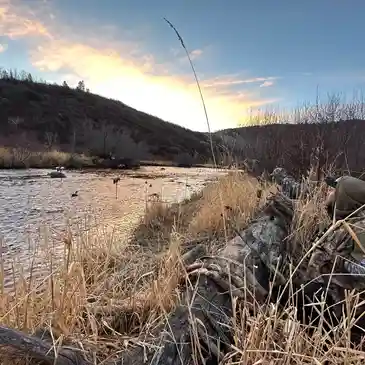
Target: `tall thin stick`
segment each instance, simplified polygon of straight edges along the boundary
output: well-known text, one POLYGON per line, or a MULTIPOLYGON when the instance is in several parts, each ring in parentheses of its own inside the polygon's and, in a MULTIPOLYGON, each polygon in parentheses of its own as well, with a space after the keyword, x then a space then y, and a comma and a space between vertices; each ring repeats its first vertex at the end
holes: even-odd
MULTIPOLYGON (((212 136, 211 132, 209 119, 204 99, 200 84, 192 61, 189 53, 183 39, 178 31, 175 27, 170 21, 165 18, 163 18, 174 31, 176 34, 186 54, 188 59, 195 78, 196 83, 198 88, 202 103, 207 124, 211 150, 213 161, 214 166, 217 170, 218 167, 216 161, 213 144, 212 136)), ((222 192, 219 188, 218 192, 222 210, 222 214, 223 226, 225 237, 226 242, 228 242, 227 229, 226 224, 226 220, 224 212, 224 206, 223 201, 222 192)))
POLYGON ((215 157, 213 144, 210 126, 209 120, 203 95, 197 75, 189 53, 185 44, 180 34, 175 27, 170 21, 165 18, 163 18, 175 32, 182 46, 185 51, 191 66, 196 82, 200 95, 204 110, 206 121, 207 124, 211 150, 213 161, 215 168, 217 168, 216 160, 215 157))

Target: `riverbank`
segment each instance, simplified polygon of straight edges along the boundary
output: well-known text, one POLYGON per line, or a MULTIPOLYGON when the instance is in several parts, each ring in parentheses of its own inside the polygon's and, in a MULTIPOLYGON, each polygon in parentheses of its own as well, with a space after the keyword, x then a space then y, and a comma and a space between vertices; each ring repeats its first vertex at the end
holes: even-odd
MULTIPOLYGON (((1 296, 0 317, 3 325, 31 332, 41 327, 51 328, 54 341, 70 342, 81 341, 84 349, 93 354, 95 361, 110 360, 122 351, 129 351, 137 344, 148 346, 147 340, 159 323, 163 322, 179 300, 179 278, 184 274, 181 262, 181 256, 187 248, 200 242, 205 244, 212 255, 227 240, 235 235, 235 230, 244 228, 252 219, 255 213, 265 204, 266 198, 276 191, 276 187, 270 184, 260 185, 257 180, 239 172, 231 172, 179 204, 165 204, 157 199, 148 203, 146 213, 134 231, 131 240, 127 242, 118 242, 111 236, 84 237, 77 240, 67 235, 64 239, 64 257, 61 265, 55 266, 50 258, 45 262, 50 272, 40 283, 20 279, 16 284, 16 294, 1 296)), ((257 306, 257 313, 250 313, 235 300, 236 316, 231 326, 236 340, 231 352, 238 362, 270 364, 275 362, 321 364, 325 361, 332 364, 342 363, 351 355, 351 364, 361 364, 362 356, 345 352, 334 343, 332 347, 323 341, 324 336, 328 339, 321 326, 309 337, 307 329, 298 322, 291 306, 280 312, 275 305, 269 311, 257 306)), ((294 241, 304 252, 307 248, 316 225, 326 219, 323 204, 325 190, 321 186, 310 199, 296 205, 295 217, 293 225, 294 241)))
MULTIPOLYGON (((101 230, 97 235, 91 237, 87 234, 76 237, 64 236, 64 254, 60 263, 56 265, 50 251, 43 255, 43 261, 48 273, 40 280, 21 278, 14 283, 16 290, 9 294, 0 295, 0 318, 3 325, 24 330, 33 333, 37 328, 51 325, 55 337, 64 336, 64 341, 79 339, 88 347, 95 343, 106 351, 97 355, 100 359, 114 353, 118 347, 125 348, 125 339, 134 340, 145 333, 138 331, 145 324, 163 320, 160 315, 172 309, 177 300, 178 274, 181 269, 178 263, 181 254, 186 247, 186 243, 199 240, 208 243, 212 249, 224 239, 222 232, 223 223, 221 218, 222 206, 218 193, 220 190, 224 197, 223 204, 233 207, 233 214, 239 217, 239 226, 246 225, 258 205, 256 194, 258 187, 257 181, 244 175, 233 173, 217 182, 209 184, 202 192, 194 194, 189 199, 177 204, 167 204, 157 199, 147 203, 146 212, 132 234, 132 239, 127 242, 121 242, 101 230), (109 311, 121 307, 125 317, 117 319, 106 312, 101 318, 98 309, 109 305, 109 311), (87 323, 84 318, 84 312, 86 308, 89 313, 87 323), (108 327, 115 328, 110 334, 106 335, 108 327)), ((39 242, 38 256, 52 246, 52 242, 39 242)), ((233 236, 232 223, 225 228, 228 236, 233 236)))
POLYGON ((65 179, 50 178, 48 169, 9 170, 0 170, 0 199, 2 203, 0 209, 0 238, 3 243, 2 256, 5 261, 4 268, 8 286, 13 274, 13 266, 24 275, 31 275, 26 269, 37 263, 37 275, 42 276, 46 271, 42 266, 42 260, 37 257, 33 258, 33 253, 40 241, 47 246, 52 243, 52 249, 62 256, 63 236, 68 232, 73 235, 87 235, 91 237, 94 230, 112 231, 115 240, 126 240, 143 215, 148 202, 157 198, 166 205, 181 201, 200 191, 205 185, 223 175, 225 171, 192 168, 188 169, 180 168, 141 167, 138 171, 129 170, 123 171, 99 169, 67 170, 65 179), (116 178, 118 183, 114 184, 116 178))
MULTIPOLYGON (((48 151, 36 152, 21 148, 14 148, 0 147, 0 169, 18 169, 37 168, 50 169, 58 166, 62 166, 69 170, 76 169, 92 169, 109 168, 108 163, 105 163, 107 160, 81 154, 64 152, 56 150, 48 151)), ((124 168, 129 169, 137 169, 141 166, 175 167, 187 167, 212 168, 215 166, 211 163, 203 164, 184 164, 172 161, 154 160, 143 160, 139 161, 130 159, 124 159, 129 161, 124 168)))

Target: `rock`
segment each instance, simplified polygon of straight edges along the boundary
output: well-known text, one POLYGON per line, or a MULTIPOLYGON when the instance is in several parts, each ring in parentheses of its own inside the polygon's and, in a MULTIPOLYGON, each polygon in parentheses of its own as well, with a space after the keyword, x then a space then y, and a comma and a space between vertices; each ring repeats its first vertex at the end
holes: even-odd
POLYGON ((136 160, 134 160, 130 158, 116 158, 114 159, 105 159, 98 163, 98 167, 104 168, 117 169, 131 169, 135 170, 140 168, 140 162, 136 160))
POLYGON ((53 171, 49 173, 49 176, 52 178, 66 178, 66 176, 63 172, 59 171, 53 171))

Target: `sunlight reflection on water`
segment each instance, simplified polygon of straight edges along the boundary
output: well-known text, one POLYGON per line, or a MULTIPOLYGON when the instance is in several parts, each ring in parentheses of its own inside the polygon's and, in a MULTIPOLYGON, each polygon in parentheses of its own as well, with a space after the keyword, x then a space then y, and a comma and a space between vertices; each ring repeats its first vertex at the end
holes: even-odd
MULTIPOLYGON (((147 196, 157 192, 165 202, 177 202, 189 197, 193 193, 202 189, 205 183, 224 173, 218 170, 191 168, 192 169, 174 168, 145 167, 138 171, 128 172, 107 171, 99 172, 88 172, 66 171, 66 179, 53 179, 48 176, 49 170, 32 169, 28 170, 0 170, 0 226, 1 254, 5 272, 5 284, 13 280, 10 276, 14 262, 20 263, 25 273, 29 270, 34 252, 42 248, 42 242, 47 242, 46 252, 51 250, 48 242, 52 242, 52 250, 59 254, 64 250, 63 240, 68 227, 71 227, 73 234, 78 234, 79 230, 87 231, 95 227, 111 232, 121 240, 127 239, 132 230, 143 214, 147 196), (111 179, 117 176, 121 176, 116 197, 116 187, 111 179), (74 191, 78 191, 78 197, 70 197, 74 191)), ((42 269, 41 254, 33 265, 42 273, 42 269)))

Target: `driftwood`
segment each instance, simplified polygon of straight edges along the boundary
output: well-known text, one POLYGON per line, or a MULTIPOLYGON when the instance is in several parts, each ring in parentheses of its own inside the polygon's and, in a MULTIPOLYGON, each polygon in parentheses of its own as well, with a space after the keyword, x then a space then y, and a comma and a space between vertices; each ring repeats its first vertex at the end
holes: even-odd
MULTIPOLYGON (((230 352, 233 341, 231 330, 232 322, 233 299, 238 298, 244 302, 248 309, 254 302, 265 303, 270 293, 270 284, 282 285, 286 279, 281 275, 288 260, 285 240, 289 232, 293 214, 292 200, 280 193, 270 199, 268 203, 248 227, 219 251, 215 257, 201 257, 193 262, 194 255, 186 256, 185 262, 187 273, 184 285, 185 289, 180 304, 169 316, 164 327, 154 344, 154 350, 145 353, 144 349, 138 349, 131 354, 124 354, 118 363, 122 364, 187 365, 195 363, 216 364, 230 352)), ((78 350, 64 347, 58 350, 58 355, 56 359, 51 345, 47 342, 34 337, 30 337, 6 328, 1 328, 0 337, 0 345, 11 347, 47 364, 68 365, 80 364, 85 365, 90 363, 83 358, 78 350)), ((293 192, 288 186, 290 179, 284 179, 286 191, 293 192)), ((197 248, 197 254, 201 256, 201 250, 197 248)))
POLYGON ((0 346, 10 349, 6 352, 18 359, 27 358, 32 360, 39 361, 43 364, 48 365, 56 364, 59 365, 85 365, 89 363, 84 360, 79 349, 65 346, 55 351, 54 347, 50 343, 35 336, 28 336, 25 334, 15 330, 0 326, 0 346))

